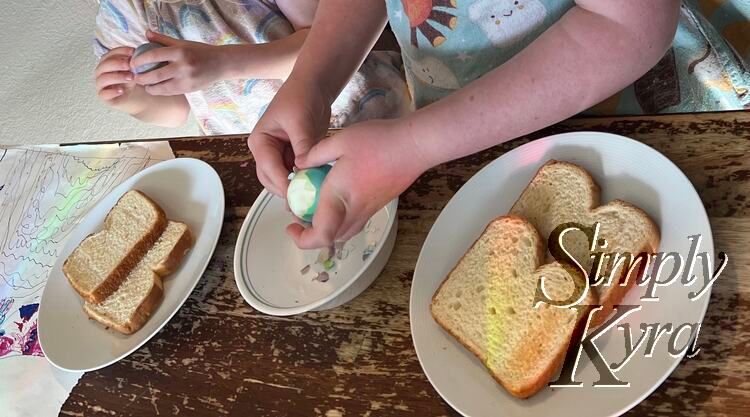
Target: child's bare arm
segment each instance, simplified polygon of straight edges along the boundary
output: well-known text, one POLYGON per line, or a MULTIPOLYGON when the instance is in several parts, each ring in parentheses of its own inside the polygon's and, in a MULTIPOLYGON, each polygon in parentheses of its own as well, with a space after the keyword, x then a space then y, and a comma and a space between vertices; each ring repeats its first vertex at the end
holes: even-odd
POLYGON ((230 45, 222 47, 220 62, 224 63, 223 77, 229 79, 255 78, 266 79, 280 79, 285 80, 291 72, 311 26, 317 8, 318 0, 277 0, 276 4, 284 16, 294 28, 295 32, 287 37, 263 44, 245 45, 230 45))
POLYGON ((576 114, 598 103, 634 81, 657 63, 671 43, 676 29, 680 2, 676 0, 578 0, 575 7, 531 44, 506 63, 448 97, 413 114, 406 122, 409 133, 429 166, 457 158, 537 130, 576 114))
POLYGON ((227 78, 247 78, 286 79, 291 72, 307 36, 315 16, 319 0, 277 0, 276 3, 282 13, 295 29, 294 33, 282 39, 267 43, 252 45, 237 45, 225 46, 224 61, 237 63, 226 69, 225 74, 227 78))
POLYGON ((377 0, 321 0, 315 16, 315 22, 298 59, 299 64, 295 68, 292 77, 320 86, 330 102, 336 98, 357 69, 362 63, 382 32, 387 20, 385 2, 377 0))
POLYGON ((151 95, 168 96, 184 94, 205 89, 219 81, 233 79, 285 79, 290 73, 308 30, 304 29, 276 41, 262 44, 214 45, 177 39, 148 30, 146 35, 149 40, 166 46, 148 51, 133 59, 131 63, 132 68, 155 63, 166 62, 165 66, 145 73, 136 75, 134 79, 137 84, 144 86, 146 91, 151 95))
POLYGON ((285 80, 291 72, 307 35, 310 29, 303 28, 284 38, 263 44, 243 45, 232 45, 222 46, 222 61, 229 64, 224 71, 224 79, 242 79, 247 78, 270 79, 278 79, 285 80))
POLYGON ((276 4, 289 22, 292 24, 295 30, 307 29, 311 26, 315 15, 318 4, 318 0, 277 0, 276 4))

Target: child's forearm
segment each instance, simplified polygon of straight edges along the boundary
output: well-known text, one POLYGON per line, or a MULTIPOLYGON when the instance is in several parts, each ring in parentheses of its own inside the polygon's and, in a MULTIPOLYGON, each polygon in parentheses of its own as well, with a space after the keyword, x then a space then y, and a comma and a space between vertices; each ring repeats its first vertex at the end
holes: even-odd
POLYGON ((677 23, 679 0, 634 0, 623 2, 616 0, 579 0, 578 5, 525 49, 503 65, 448 97, 416 112, 403 121, 407 132, 427 167, 461 157, 537 130, 579 113, 617 92, 656 64, 671 43, 677 23))
POLYGON ((382 32, 386 22, 385 2, 376 0, 320 0, 312 27, 292 72, 289 78, 298 80, 320 89, 328 102, 333 102, 357 69, 362 63, 382 32))
POLYGON ((291 72, 310 29, 301 29, 286 37, 275 41, 261 44, 226 45, 219 47, 221 59, 217 60, 217 64, 224 66, 221 79, 278 79, 285 80, 291 72))

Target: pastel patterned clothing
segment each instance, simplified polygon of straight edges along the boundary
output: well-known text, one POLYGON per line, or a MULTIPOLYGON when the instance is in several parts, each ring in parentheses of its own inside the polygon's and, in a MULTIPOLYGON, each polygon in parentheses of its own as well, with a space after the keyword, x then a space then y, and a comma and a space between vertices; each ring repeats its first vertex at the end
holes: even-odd
MULTIPOLYGON (((96 22, 95 52, 99 58, 112 48, 123 46, 135 47, 147 41, 145 35, 147 29, 176 38, 216 45, 266 43, 286 37, 295 31, 273 0, 184 0, 180 1, 138 0, 101 0, 96 22)), ((401 59, 397 53, 376 52, 371 54, 332 106, 332 127, 340 127, 365 119, 397 117, 409 110, 410 100, 401 69, 401 59)), ((205 134, 225 134, 250 132, 282 84, 281 80, 248 79, 219 81, 204 90, 185 94, 193 114, 205 134)))
MULTIPOLYGON (((573 0, 386 0, 390 24, 401 46, 408 83, 415 107, 422 107, 447 95, 501 65, 527 46, 575 5, 573 0)), ((597 114, 636 114, 731 110, 750 108, 750 73, 747 66, 750 61, 750 0, 685 0, 681 8, 679 26, 672 46, 664 57, 655 67, 633 84, 588 111, 597 114)))

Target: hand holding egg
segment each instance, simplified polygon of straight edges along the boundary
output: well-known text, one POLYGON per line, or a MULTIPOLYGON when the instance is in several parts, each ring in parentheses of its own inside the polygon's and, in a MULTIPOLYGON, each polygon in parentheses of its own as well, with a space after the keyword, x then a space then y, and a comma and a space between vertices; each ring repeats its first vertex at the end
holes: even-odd
MULTIPOLYGON (((418 151, 414 142, 408 136, 408 124, 398 119, 360 122, 316 143, 307 153, 297 156, 295 162, 297 166, 304 168, 316 167, 329 161, 337 161, 325 178, 323 185, 315 195, 315 217, 312 225, 307 227, 297 224, 287 226, 287 231, 300 249, 313 249, 329 246, 334 242, 348 240, 362 230, 372 216, 407 188, 429 165, 418 151)), ((295 203, 291 198, 287 201, 291 207, 295 203)))
POLYGON ((147 38, 150 42, 139 47, 136 51, 130 64, 134 69, 136 83, 144 86, 147 94, 169 96, 180 95, 205 89, 222 79, 226 79, 225 69, 231 66, 231 57, 227 56, 229 50, 220 46, 174 38, 147 30, 147 38))

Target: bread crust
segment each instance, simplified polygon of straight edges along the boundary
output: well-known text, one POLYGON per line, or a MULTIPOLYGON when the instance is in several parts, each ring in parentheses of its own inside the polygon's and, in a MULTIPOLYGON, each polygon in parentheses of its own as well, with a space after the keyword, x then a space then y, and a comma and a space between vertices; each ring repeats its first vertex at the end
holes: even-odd
MULTIPOLYGON (((96 304, 101 302, 115 292, 133 269, 161 235, 167 225, 167 219, 163 209, 145 194, 137 190, 131 190, 122 195, 115 205, 116 206, 124 196, 130 192, 135 192, 145 199, 157 213, 157 218, 149 231, 137 242, 133 246, 130 251, 100 284, 90 292, 80 286, 69 270, 69 256, 63 264, 62 270, 68 281, 74 289, 85 301, 96 304)), ((109 228, 111 210, 105 218, 103 230, 88 236, 79 244, 101 233, 106 233, 109 228)))
POLYGON ((185 233, 180 238, 168 255, 158 263, 151 268, 159 277, 164 277, 174 272, 178 268, 186 254, 192 247, 194 243, 194 238, 190 229, 186 225, 185 233))
MULTIPOLYGON (((615 282, 611 282, 612 290, 600 295, 599 286, 590 287, 595 290, 599 298, 598 303, 603 307, 593 315, 589 328, 593 329, 604 323, 609 316, 613 313, 615 305, 619 305, 628 292, 634 287, 636 282, 640 275, 630 276, 625 286, 619 285, 627 274, 627 268, 623 267, 621 272, 615 282)), ((649 230, 644 245, 639 249, 639 253, 647 253, 650 255, 657 251, 660 243, 660 229, 645 211, 634 205, 622 200, 616 199, 606 205, 615 204, 625 206, 634 211, 638 212, 642 218, 648 225, 649 230)), ((644 274, 649 271, 643 270, 644 274)), ((639 254, 635 253, 634 257, 639 254)))
MULTIPOLYGON (((472 347, 464 338, 452 331, 448 325, 434 312, 435 300, 445 284, 466 255, 473 250, 477 243, 487 231, 492 224, 499 221, 523 222, 536 236, 536 270, 544 264, 544 253, 545 249, 538 231, 528 222, 520 217, 512 215, 505 215, 496 218, 489 222, 483 231, 450 271, 433 295, 430 310, 432 317, 441 327, 481 361, 495 381, 502 386, 512 395, 521 399, 528 398, 543 389, 562 365, 566 356, 571 341, 564 346, 560 346, 559 350, 554 354, 553 359, 541 373, 527 385, 520 387, 513 386, 504 381, 490 369, 487 357, 472 347)), ((576 327, 580 325, 581 317, 578 317, 576 327)))
POLYGON ((163 285, 160 277, 155 272, 151 289, 147 295, 136 309, 128 321, 124 323, 118 323, 106 314, 101 314, 93 310, 85 303, 83 309, 89 317, 108 327, 112 328, 123 334, 132 334, 142 327, 160 303, 163 295, 163 285))

